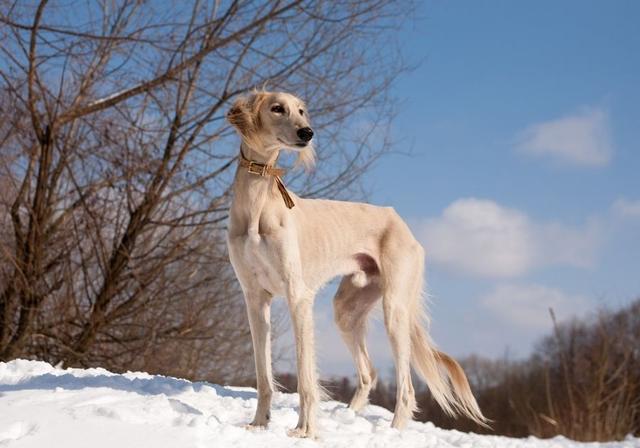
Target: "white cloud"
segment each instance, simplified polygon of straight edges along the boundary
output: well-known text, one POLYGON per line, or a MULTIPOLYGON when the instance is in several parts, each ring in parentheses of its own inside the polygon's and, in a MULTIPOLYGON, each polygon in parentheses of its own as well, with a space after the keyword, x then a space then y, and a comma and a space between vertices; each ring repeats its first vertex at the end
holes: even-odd
POLYGON ((503 284, 496 287, 492 292, 481 298, 481 303, 500 319, 513 325, 531 330, 544 330, 551 327, 551 320, 548 309, 552 308, 558 320, 561 321, 583 313, 592 307, 589 300, 582 296, 569 294, 557 289, 535 284, 503 284))
POLYGON ((597 108, 588 108, 577 114, 565 116, 558 119, 537 124, 530 126, 521 133, 517 149, 522 152, 534 155, 551 157, 561 162, 576 165, 596 167, 605 166, 610 162, 613 152, 607 111, 597 108))
POLYGON ((530 237, 529 221, 525 215, 515 210, 504 208, 492 201, 469 198, 455 201, 445 209, 441 217, 427 221, 422 230, 422 235, 425 242, 428 260, 474 274, 493 277, 508 277, 522 274, 531 268, 533 248, 533 242, 530 237))
POLYGON ((600 229, 596 223, 588 223, 582 228, 574 228, 558 223, 535 223, 523 212, 502 206, 493 201, 473 198, 463 198, 455 201, 444 210, 441 216, 425 221, 418 231, 426 249, 428 261, 441 265, 455 271, 485 277, 507 278, 521 276, 538 267, 553 265, 565 265, 579 267, 587 267, 593 264, 600 239, 600 229))
POLYGON ((624 199, 617 199, 613 204, 612 209, 615 215, 625 218, 640 218, 640 200, 635 201, 624 199))

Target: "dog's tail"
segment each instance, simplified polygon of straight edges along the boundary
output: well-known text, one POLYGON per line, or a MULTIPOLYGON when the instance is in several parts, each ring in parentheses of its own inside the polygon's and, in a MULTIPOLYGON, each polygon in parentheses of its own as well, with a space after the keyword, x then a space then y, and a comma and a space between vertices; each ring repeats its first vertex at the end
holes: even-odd
POLYGON ((482 413, 473 395, 465 373, 459 363, 448 355, 436 349, 425 329, 426 316, 420 304, 418 313, 414 314, 411 325, 412 365, 427 383, 434 398, 441 408, 448 414, 452 416, 462 414, 481 425, 487 427, 488 420, 482 413))

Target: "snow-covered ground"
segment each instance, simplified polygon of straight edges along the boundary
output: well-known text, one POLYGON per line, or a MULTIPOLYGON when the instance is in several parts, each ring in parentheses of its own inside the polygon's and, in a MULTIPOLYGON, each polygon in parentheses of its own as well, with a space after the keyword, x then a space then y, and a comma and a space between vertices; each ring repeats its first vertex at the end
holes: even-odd
POLYGON ((606 444, 581 444, 559 437, 551 440, 521 439, 477 435, 439 429, 428 423, 412 422, 405 431, 390 429, 391 412, 376 406, 368 406, 361 415, 356 415, 341 403, 333 401, 321 403, 320 438, 316 441, 286 437, 286 430, 296 424, 298 400, 297 394, 276 393, 271 424, 267 430, 248 430, 243 426, 251 420, 256 404, 255 389, 221 386, 141 373, 114 374, 102 369, 57 369, 43 362, 16 360, 8 363, 0 363, 0 447, 122 448, 127 447, 181 448, 196 447, 350 447, 574 447, 596 446, 619 447, 640 447, 640 439, 629 438, 623 442, 606 444))

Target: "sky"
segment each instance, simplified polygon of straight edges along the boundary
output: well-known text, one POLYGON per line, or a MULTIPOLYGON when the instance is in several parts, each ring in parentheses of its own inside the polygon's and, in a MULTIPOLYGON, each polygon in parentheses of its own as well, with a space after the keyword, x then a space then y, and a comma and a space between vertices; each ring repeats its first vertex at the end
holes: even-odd
MULTIPOLYGON (((368 202, 393 207, 404 217, 427 251, 426 270, 432 336, 440 348, 457 357, 475 354, 492 358, 524 358, 552 327, 548 310, 551 306, 560 320, 590 316, 602 306, 617 308, 640 296, 640 26, 640 1, 568 1, 525 2, 497 1, 426 1, 418 4, 415 19, 407 23, 398 36, 406 59, 420 65, 399 79, 390 92, 399 100, 392 132, 396 151, 382 159, 363 179, 371 194, 368 202)), ((356 371, 333 323, 331 298, 336 286, 331 284, 319 294, 315 308, 318 357, 321 376, 351 375, 356 371)), ((379 309, 370 325, 369 348, 375 366, 384 377, 393 374, 393 362, 379 309)), ((293 370, 293 364, 280 363, 277 370, 293 370)), ((280 343, 282 347, 293 343, 289 334, 280 343)))

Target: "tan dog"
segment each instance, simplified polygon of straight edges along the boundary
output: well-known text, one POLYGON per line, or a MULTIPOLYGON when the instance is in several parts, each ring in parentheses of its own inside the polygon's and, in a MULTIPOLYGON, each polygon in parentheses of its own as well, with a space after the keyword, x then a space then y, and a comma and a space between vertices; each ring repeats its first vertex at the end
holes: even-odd
POLYGON ((300 405, 299 422, 289 435, 312 438, 317 431, 316 416, 320 395, 316 370, 312 308, 316 291, 334 276, 344 276, 334 299, 335 318, 344 340, 352 354, 358 371, 358 386, 349 407, 357 411, 365 405, 376 378, 367 350, 365 338, 367 314, 382 297, 385 325, 390 339, 396 365, 397 391, 392 427, 403 428, 416 409, 415 395, 410 373, 412 365, 426 381, 436 401, 449 414, 461 413, 481 424, 486 422, 472 394, 465 374, 457 362, 435 348, 424 328, 426 318, 422 302, 424 251, 402 219, 391 209, 364 204, 325 200, 303 199, 288 193, 280 181, 281 173, 274 165, 282 147, 299 152, 299 161, 308 166, 313 165, 312 133, 306 107, 300 99, 285 93, 257 92, 236 101, 227 117, 241 135, 241 164, 236 172, 228 232, 228 247, 231 261, 244 293, 253 339, 257 379, 258 405, 252 426, 265 426, 269 422, 271 398, 274 390, 271 365, 270 307, 273 296, 283 296, 287 299, 295 334, 300 405))

